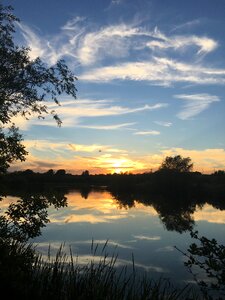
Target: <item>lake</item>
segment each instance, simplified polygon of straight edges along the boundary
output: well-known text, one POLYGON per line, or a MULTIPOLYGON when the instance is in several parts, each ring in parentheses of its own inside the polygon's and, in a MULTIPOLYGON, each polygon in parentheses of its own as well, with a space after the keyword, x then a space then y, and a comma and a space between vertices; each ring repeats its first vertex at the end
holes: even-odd
MULTIPOLYGON (((219 209, 214 205, 203 201, 199 204, 195 201, 183 204, 168 202, 164 199, 152 199, 148 201, 144 198, 135 198, 128 194, 116 195, 103 189, 85 191, 71 190, 62 193, 58 191, 57 196, 52 196, 45 194, 46 203, 37 209, 34 215, 44 216, 46 210, 50 221, 47 226, 41 229, 41 235, 32 239, 37 245, 37 250, 47 256, 50 244, 52 256, 56 253, 62 243, 65 243, 64 251, 68 251, 70 246, 73 254, 79 258, 79 263, 85 263, 92 257, 91 248, 94 242, 94 247, 98 246, 95 257, 97 261, 107 240, 106 250, 111 255, 118 254, 116 265, 132 267, 132 255, 134 259, 136 269, 139 273, 146 272, 153 278, 169 278, 177 285, 194 281, 184 264, 184 257, 175 247, 185 252, 193 241, 189 232, 190 228, 198 230, 200 235, 218 239, 219 243, 225 244, 225 210, 219 209)), ((2 211, 6 209, 11 202, 15 203, 19 198, 14 196, 7 196, 1 203, 2 211)), ((31 198, 30 194, 20 197, 21 202, 18 211, 22 211, 22 205, 27 206, 31 198)), ((32 196, 34 201, 36 196, 32 196)))

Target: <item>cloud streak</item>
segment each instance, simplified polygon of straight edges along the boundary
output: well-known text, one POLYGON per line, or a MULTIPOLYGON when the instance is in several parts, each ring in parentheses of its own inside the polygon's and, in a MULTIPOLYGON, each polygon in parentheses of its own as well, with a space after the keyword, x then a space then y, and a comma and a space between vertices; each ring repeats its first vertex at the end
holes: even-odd
POLYGON ((172 122, 160 121, 154 121, 155 124, 165 127, 169 127, 172 126, 172 122))
POLYGON ((150 131, 138 131, 133 134, 135 135, 158 135, 161 133, 158 131, 152 130, 150 131))
POLYGON ((178 113, 177 117, 183 120, 187 120, 199 114, 203 111, 209 108, 212 103, 220 101, 220 99, 218 96, 205 93, 201 94, 185 94, 175 95, 174 97, 185 101, 186 102, 183 107, 183 110, 178 113))
MULTIPOLYGON (((56 106, 52 108, 61 116, 63 122, 63 126, 66 127, 76 126, 85 128, 83 124, 83 126, 78 123, 81 118, 106 117, 104 116, 116 116, 129 114, 133 114, 145 111, 152 111, 167 107, 169 105, 166 103, 158 103, 150 105, 147 104, 142 106, 132 108, 119 105, 113 105, 111 100, 107 101, 108 100, 97 100, 83 99, 85 100, 74 101, 72 102, 70 101, 62 103, 62 106, 56 106)), ((94 126, 88 126, 89 128, 92 127, 92 129, 117 129, 125 127, 132 125, 132 121, 131 123, 119 124, 115 125, 103 126, 98 125, 94 126)), ((48 122, 46 125, 52 125, 55 123, 47 121, 48 122)), ((45 124, 45 121, 40 121, 44 124, 45 124)), ((38 119, 38 124, 41 124, 39 120, 38 119)))
MULTIPOLYGON (((169 105, 166 103, 156 103, 151 105, 147 104, 137 107, 128 107, 119 105, 115 105, 115 101, 111 100, 104 100, 84 99, 79 100, 69 101, 61 101, 61 106, 57 106, 56 104, 52 103, 46 103, 49 109, 53 110, 59 115, 63 122, 63 128, 68 127, 89 128, 89 129, 104 130, 133 129, 129 127, 135 124, 135 122, 122 123, 118 124, 100 125, 84 125, 80 124, 80 120, 83 119, 103 117, 110 116, 114 117, 122 115, 140 113, 144 111, 152 111, 164 108, 169 105)), ((56 126, 55 122, 51 116, 46 116, 45 120, 41 120, 34 116, 33 116, 28 120, 20 116, 12 119, 13 122, 23 130, 28 130, 30 126, 35 125, 56 126)))
POLYGON ((118 130, 122 129, 133 130, 135 130, 130 127, 131 126, 137 124, 134 122, 132 123, 124 123, 120 124, 106 125, 76 125, 76 127, 89 129, 102 130, 118 130))
POLYGON ((120 64, 92 69, 80 76, 80 80, 93 81, 91 82, 102 83, 117 80, 145 81, 156 85, 169 86, 177 82, 197 84, 216 84, 221 85, 225 84, 225 69, 207 68, 200 65, 180 62, 173 59, 169 59, 165 57, 153 57, 150 61, 128 62, 120 64))
POLYGON ((176 50, 176 51, 192 47, 197 47, 198 49, 197 54, 206 54, 213 51, 218 47, 218 43, 214 40, 210 38, 206 37, 200 37, 193 35, 188 36, 184 35, 167 36, 160 31, 156 28, 153 37, 155 38, 153 41, 147 42, 146 46, 154 50, 159 49, 163 50, 172 49, 176 50))
POLYGON ((27 44, 31 49, 31 58, 39 56, 48 63, 53 64, 59 59, 67 57, 72 66, 82 66, 82 73, 78 76, 80 80, 98 82, 109 82, 115 80, 123 80, 146 81, 153 84, 166 85, 170 85, 177 82, 185 82, 197 84, 225 84, 225 69, 219 69, 210 67, 206 67, 202 64, 197 63, 199 57, 215 51, 219 45, 217 41, 207 36, 187 35, 167 35, 158 29, 157 27, 151 30, 145 28, 131 23, 122 23, 105 26, 93 25, 89 24, 85 18, 77 16, 66 23, 58 34, 54 36, 42 37, 33 31, 26 24, 20 24, 20 29, 27 44), (180 61, 171 58, 171 51, 179 53, 180 61), (186 50, 191 57, 191 64, 187 59, 186 50), (140 59, 140 57, 148 59, 140 59))

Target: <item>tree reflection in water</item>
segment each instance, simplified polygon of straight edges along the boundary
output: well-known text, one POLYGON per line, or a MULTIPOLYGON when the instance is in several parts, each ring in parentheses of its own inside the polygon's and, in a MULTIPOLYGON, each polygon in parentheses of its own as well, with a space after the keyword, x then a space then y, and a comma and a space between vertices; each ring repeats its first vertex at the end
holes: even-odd
POLYGON ((186 195, 185 197, 177 196, 176 193, 167 195, 164 192, 160 195, 150 195, 147 193, 130 193, 110 190, 113 197, 117 202, 119 208, 124 208, 129 209, 135 207, 135 203, 140 203, 146 206, 152 206, 156 211, 160 219, 165 227, 168 231, 176 231, 182 233, 186 231, 190 231, 194 228, 195 222, 193 218, 193 214, 198 208, 202 208, 206 203, 210 204, 215 208, 223 210, 224 208, 224 201, 219 201, 217 198, 214 202, 211 198, 203 202, 201 198, 199 199, 193 199, 186 195))
POLYGON ((40 191, 16 193, 11 196, 19 197, 16 203, 11 203, 5 212, 1 214, 0 221, 0 238, 12 238, 15 240, 23 241, 27 241, 29 238, 33 238, 41 234, 41 229, 49 222, 47 209, 52 206, 56 209, 67 206, 67 199, 65 195, 67 191, 54 189, 54 191, 50 189, 49 191, 40 191))
MULTIPOLYGON (((1 237, 5 236, 16 238, 17 240, 26 241, 30 238, 33 238, 41 234, 41 229, 49 222, 47 209, 51 206, 57 209, 67 206, 67 199, 65 195, 69 193, 70 189, 62 188, 58 188, 52 185, 49 189, 28 191, 10 192, 10 195, 20 198, 16 203, 11 203, 8 208, 0 218, 0 233, 1 237)), ((193 215, 197 208, 202 207, 206 203, 210 204, 218 209, 224 210, 224 201, 220 200, 216 196, 216 200, 208 199, 202 202, 202 197, 194 197, 191 195, 179 192, 175 189, 169 191, 164 189, 161 193, 153 194, 144 191, 139 192, 135 191, 129 192, 123 189, 110 188, 108 190, 117 202, 119 208, 124 208, 129 209, 135 206, 136 202, 144 205, 153 207, 157 213, 166 230, 171 231, 176 231, 180 233, 193 230, 195 223, 193 215)), ((85 186, 79 189, 82 198, 88 201, 88 196, 92 189, 90 186, 85 186)))

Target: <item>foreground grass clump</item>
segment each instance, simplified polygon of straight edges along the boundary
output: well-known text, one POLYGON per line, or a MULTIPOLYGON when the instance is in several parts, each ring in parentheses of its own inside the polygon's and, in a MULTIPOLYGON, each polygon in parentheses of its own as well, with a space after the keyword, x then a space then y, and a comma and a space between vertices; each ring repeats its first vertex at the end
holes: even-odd
POLYGON ((145 299, 201 299, 193 295, 193 291, 185 287, 182 291, 173 287, 168 280, 163 279, 156 281, 151 280, 146 276, 138 277, 136 273, 134 263, 132 273, 128 275, 127 268, 122 268, 119 272, 116 266, 117 254, 110 257, 106 254, 105 250, 107 243, 103 246, 101 258, 96 262, 95 256, 96 252, 92 244, 92 251, 93 259, 85 265, 80 265, 78 258, 74 259, 72 253, 66 255, 63 251, 62 245, 54 258, 48 255, 47 259, 38 254, 32 246, 16 242, 10 242, 4 243, 1 241, 0 249, 1 253, 0 264, 0 283, 2 292, 5 292, 10 299, 50 299, 59 300, 82 299, 89 299, 104 300, 108 299, 119 300, 130 299, 134 300, 145 299))

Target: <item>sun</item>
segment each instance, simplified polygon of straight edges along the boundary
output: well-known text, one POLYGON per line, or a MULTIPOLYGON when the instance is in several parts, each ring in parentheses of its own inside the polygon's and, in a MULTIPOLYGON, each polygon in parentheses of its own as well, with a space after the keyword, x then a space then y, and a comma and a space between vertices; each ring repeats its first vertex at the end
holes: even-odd
POLYGON ((142 169, 146 167, 145 166, 142 162, 134 160, 128 157, 121 156, 117 157, 108 154, 103 156, 103 155, 98 158, 98 167, 101 167, 103 170, 105 167, 106 172, 109 173, 113 174, 130 173, 136 170, 142 169))
POLYGON ((114 163, 113 166, 113 172, 111 173, 117 173, 118 174, 122 172, 122 167, 121 169, 122 162, 120 161, 118 161, 114 163))
POLYGON ((122 173, 122 169, 116 168, 115 168, 113 172, 114 173, 118 174, 122 173))

